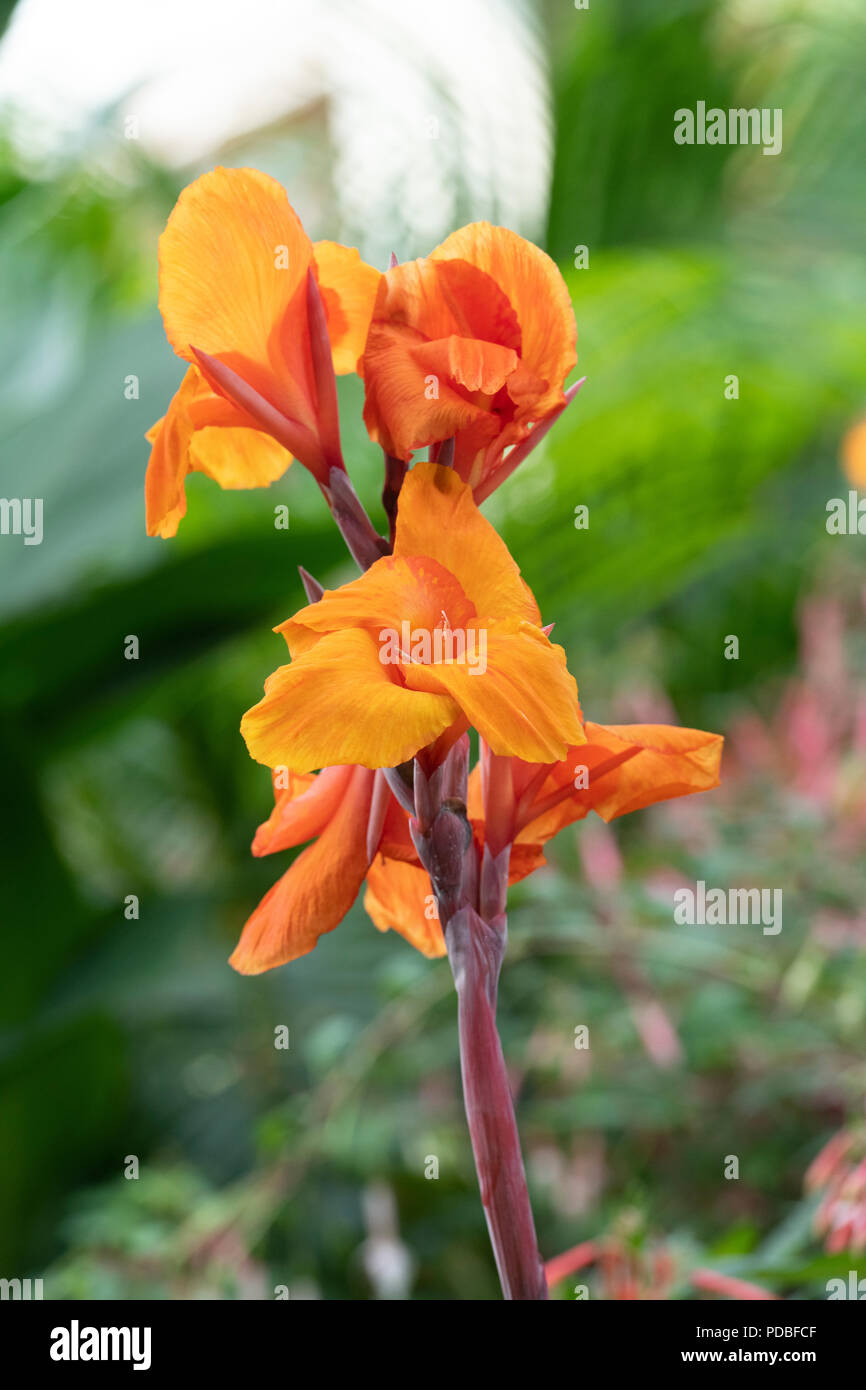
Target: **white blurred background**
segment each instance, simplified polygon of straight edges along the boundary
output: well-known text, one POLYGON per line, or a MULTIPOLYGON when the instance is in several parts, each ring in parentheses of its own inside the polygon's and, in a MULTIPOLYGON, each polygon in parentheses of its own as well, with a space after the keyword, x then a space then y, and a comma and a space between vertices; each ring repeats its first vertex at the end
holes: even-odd
MULTIPOLYGON (((0 51, 0 107, 12 108, 17 147, 32 160, 45 163, 88 138, 109 112, 115 130, 139 140, 141 149, 160 165, 197 171, 222 159, 234 164, 253 159, 289 185, 293 201, 313 232, 358 240, 367 256, 381 263, 393 247, 402 257, 425 252, 460 222, 485 217, 511 226, 529 236, 539 236, 544 226, 551 160, 550 108, 545 57, 535 9, 523 0, 350 0, 244 0, 156 0, 137 5, 108 0, 22 0, 0 51)), ((102 147, 102 158, 114 165, 119 151, 102 147)))

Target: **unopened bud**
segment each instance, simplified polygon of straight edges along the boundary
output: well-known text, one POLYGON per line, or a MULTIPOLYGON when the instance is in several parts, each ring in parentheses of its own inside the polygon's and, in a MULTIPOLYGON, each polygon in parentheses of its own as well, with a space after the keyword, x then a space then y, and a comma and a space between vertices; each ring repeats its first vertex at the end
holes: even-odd
POLYGON ((422 834, 416 822, 410 822, 410 830, 421 860, 428 873, 440 904, 452 910, 459 899, 462 885, 464 855, 472 840, 472 831, 463 802, 454 798, 443 802, 426 834, 422 834))

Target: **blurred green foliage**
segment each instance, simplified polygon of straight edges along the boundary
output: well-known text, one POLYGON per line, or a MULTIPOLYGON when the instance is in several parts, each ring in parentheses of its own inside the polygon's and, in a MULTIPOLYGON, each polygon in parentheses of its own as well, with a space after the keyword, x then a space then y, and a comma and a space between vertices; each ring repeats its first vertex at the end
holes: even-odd
MULTIPOLYGON (((310 480, 298 467, 267 492, 225 494, 198 477, 176 542, 148 541, 143 526, 144 431, 163 411, 181 374, 156 316, 154 244, 182 181, 124 150, 121 178, 99 156, 118 142, 109 112, 104 127, 47 178, 0 145, 0 266, 7 310, 0 342, 3 494, 46 498, 43 546, 0 545, 0 754, 5 771, 2 852, 7 957, 1 986, 0 1270, 47 1271, 49 1297, 270 1297, 283 1284, 296 1296, 367 1298, 378 1188, 394 1193, 401 1237, 414 1259, 413 1297, 496 1296, 459 1096, 454 1003, 447 968, 374 931, 360 908, 306 960, 257 980, 238 979, 224 963, 247 913, 285 865, 250 859, 251 831, 268 810, 268 779, 247 757, 236 728, 280 652, 269 628, 302 600, 297 564, 333 584, 351 573, 310 480), (275 503, 290 504, 290 532, 273 529, 275 503), (139 895, 140 921, 123 918, 125 895, 139 895), (141 660, 123 660, 128 633, 140 637, 141 660), (291 1050, 274 1050, 277 1025, 291 1028, 291 1050), (122 1177, 129 1154, 142 1161, 138 1182, 122 1177), (127 374, 139 376, 140 399, 124 398, 127 374), (423 1176, 428 1155, 439 1157, 438 1183, 423 1176)), ((858 6, 773 6, 774 20, 735 5, 621 1, 582 12, 546 5, 556 143, 548 238, 573 291, 586 385, 543 449, 487 505, 568 651, 588 717, 613 722, 668 698, 679 722, 727 730, 755 710, 773 727, 798 665, 798 605, 817 591, 849 611, 865 570, 861 541, 826 537, 824 503, 847 487, 837 467, 838 438, 866 399, 866 271, 862 251, 865 96, 858 68, 866 22, 858 6), (696 102, 784 107, 785 152, 675 146, 671 113, 696 102), (740 661, 722 659, 725 634, 740 636, 740 661), (577 504, 590 506, 590 530, 573 527, 577 504), (724 399, 727 374, 739 376, 739 400, 724 399), (573 268, 574 247, 586 244, 589 268, 573 268)), ((570 833, 554 851, 555 866, 517 889, 500 1005, 503 1043, 514 1070, 542 1246, 547 1256, 627 1222, 632 1241, 671 1240, 681 1297, 695 1262, 766 1280, 780 1292, 813 1297, 852 1257, 821 1255, 800 1190, 806 1164, 863 1093, 863 949, 824 950, 812 937, 823 910, 857 920, 866 886, 855 851, 833 848, 837 811, 811 809, 782 765, 765 778, 736 772, 736 794, 680 816, 648 813, 616 829, 626 869, 611 898, 585 883, 570 833), (708 882, 783 885, 788 916, 782 937, 674 930, 651 885, 660 865, 708 882), (644 1050, 634 1008, 650 998, 675 1022, 682 1058, 661 1067, 644 1050), (578 1023, 591 1026, 591 1063, 571 1043, 578 1023), (726 1153, 740 1155, 739 1182, 720 1179, 726 1153)), ((341 382, 346 453, 360 493, 376 509, 379 462, 360 425, 360 384, 341 382)), ((866 665, 853 622, 845 649, 860 682, 866 665)))

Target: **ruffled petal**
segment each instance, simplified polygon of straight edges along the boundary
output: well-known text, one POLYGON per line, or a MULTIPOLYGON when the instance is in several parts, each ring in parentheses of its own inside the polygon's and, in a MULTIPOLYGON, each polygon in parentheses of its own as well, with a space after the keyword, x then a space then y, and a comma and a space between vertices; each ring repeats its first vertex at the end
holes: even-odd
POLYGON ((563 648, 551 643, 538 627, 519 620, 486 624, 478 621, 468 625, 465 659, 404 666, 403 671, 408 685, 420 691, 446 690, 495 754, 544 763, 565 758, 569 745, 582 742, 583 730, 579 719, 576 682, 567 669, 563 648))
POLYGON ((433 366, 423 360, 423 351, 430 346, 414 328, 373 322, 363 356, 365 391, 364 421, 372 438, 393 456, 408 460, 414 451, 445 439, 470 426, 488 440, 495 435, 498 426, 495 418, 457 389, 442 371, 441 362, 433 366))
POLYGON ((314 647, 279 669, 265 682, 265 697, 242 718, 241 730, 251 756, 270 767, 284 765, 300 773, 335 764, 358 764, 367 768, 390 767, 407 760, 442 733, 456 718, 459 710, 447 694, 415 692, 392 678, 395 670, 380 662, 378 646, 368 633, 358 628, 326 634, 314 647))
POLYGON ((325 591, 320 600, 302 610, 274 630, 283 634, 293 657, 308 649, 318 640, 313 635, 336 631, 349 627, 364 627, 380 642, 388 632, 400 634, 405 621, 411 630, 431 631, 443 627, 443 619, 453 628, 462 628, 476 616, 475 610, 455 578, 437 561, 415 556, 404 558, 389 556, 377 561, 360 577, 332 591, 325 591))
POLYGON ((455 577, 481 617, 493 619, 517 617, 540 626, 541 619, 537 605, 505 543, 474 502, 471 489, 453 470, 421 461, 407 473, 399 498, 394 555, 400 557, 417 555, 436 560, 455 577))
POLYGON ((430 256, 433 261, 463 260, 485 272, 505 295, 516 314, 521 330, 521 358, 532 373, 547 384, 533 404, 534 418, 539 418, 563 403, 563 387, 566 377, 576 363, 576 329, 573 310, 567 287, 555 262, 541 250, 512 231, 482 221, 464 227, 450 235, 430 256))
POLYGON ((381 280, 373 317, 376 322, 399 324, 411 327, 428 340, 446 338, 452 334, 484 340, 521 353, 521 331, 517 315, 506 294, 491 276, 475 265, 456 259, 422 258, 400 264, 388 270, 381 280))
POLYGON ((431 373, 438 380, 444 378, 469 392, 492 396, 498 392, 518 367, 519 360, 514 350, 479 339, 452 335, 448 337, 419 344, 411 349, 411 356, 424 372, 426 380, 431 373))

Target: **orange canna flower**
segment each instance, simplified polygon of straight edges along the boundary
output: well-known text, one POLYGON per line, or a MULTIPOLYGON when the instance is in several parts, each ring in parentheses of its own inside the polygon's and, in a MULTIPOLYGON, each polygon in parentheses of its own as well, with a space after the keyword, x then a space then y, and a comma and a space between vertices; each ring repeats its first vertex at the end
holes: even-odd
MULTIPOLYGON (((257 856, 274 853, 311 842, 261 901, 245 925, 230 963, 242 974, 256 974, 298 958, 313 949, 320 936, 334 929, 349 911, 366 879, 365 910, 379 931, 393 929, 429 958, 446 955, 446 946, 428 874, 421 864, 409 828, 409 817, 390 792, 382 775, 361 766, 337 765, 316 774, 295 774, 282 767, 273 773, 275 802, 270 818, 257 830, 252 849, 257 856)), ((467 808, 477 862, 483 863, 486 846, 495 859, 507 848, 507 885, 518 882, 546 863, 542 846, 562 828, 594 810, 606 820, 663 800, 709 789, 717 785, 722 736, 665 726, 604 726, 585 724, 586 742, 573 748, 560 764, 541 765, 495 756, 482 742, 481 761, 470 775, 467 808)))
POLYGON ((173 536, 186 509, 185 480, 189 472, 204 472, 225 488, 265 486, 283 474, 295 455, 326 487, 331 467, 343 470, 333 374, 353 372, 368 330, 381 273, 362 262, 357 251, 332 242, 311 243, 280 184, 256 170, 218 168, 197 179, 182 192, 159 242, 160 307, 169 343, 190 366, 166 414, 147 434, 152 449, 145 482, 147 534, 173 536))
POLYGON ((400 494, 394 554, 377 560, 361 577, 323 596, 280 626, 293 658, 266 681, 264 698, 245 715, 240 728, 252 757, 269 766, 285 765, 300 773, 336 763, 357 763, 366 768, 395 767, 436 742, 435 761, 471 723, 496 753, 554 762, 583 740, 576 685, 566 668, 564 651, 547 640, 534 599, 501 538, 476 508, 469 488, 451 469, 424 462, 410 470, 400 494))
MULTIPOLYGON (((246 923, 230 964, 242 974, 257 974, 305 955, 346 916, 366 878, 365 910, 379 931, 394 929, 428 958, 445 956, 446 947, 428 874, 422 867, 409 832, 409 817, 382 783, 386 803, 376 816, 373 810, 375 773, 363 766, 329 766, 318 774, 294 774, 283 768, 274 773, 275 807, 254 838, 253 854, 265 855, 312 842, 264 897, 246 923)), ((467 808, 479 863, 487 843, 494 857, 509 845, 507 884, 518 882, 546 863, 542 846, 561 829, 595 810, 605 821, 665 799, 711 789, 717 785, 722 736, 666 726, 585 726, 587 742, 570 750, 568 758, 555 765, 532 765, 515 758, 497 758, 482 744, 482 759, 470 776, 467 808)))
POLYGON ((576 328, 569 293, 557 266, 544 252, 509 230, 480 221, 451 234, 429 257, 393 267, 382 277, 359 370, 366 384, 365 423, 372 438, 394 457, 407 461, 415 450, 455 437, 454 466, 481 501, 497 484, 505 450, 528 437, 530 429, 551 421, 567 403, 563 382, 576 363, 576 328))
MULTIPOLYGON (((331 766, 316 774, 295 775, 284 768, 272 771, 275 803, 270 818, 257 829, 252 848, 257 857, 309 844, 268 892, 247 921, 230 962, 240 974, 258 974, 309 953, 323 935, 337 927, 353 905, 366 876, 365 909, 379 930, 395 929, 427 957, 445 956, 446 948, 428 875, 422 867, 409 831, 409 819, 382 779, 377 786, 375 773, 361 766, 331 766)), ((539 845, 514 846, 509 882, 517 882, 545 861, 539 845)), ((483 848, 484 826, 482 820, 473 825, 476 847, 483 848)))

